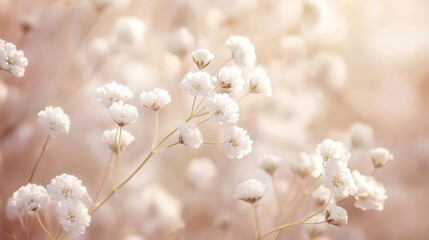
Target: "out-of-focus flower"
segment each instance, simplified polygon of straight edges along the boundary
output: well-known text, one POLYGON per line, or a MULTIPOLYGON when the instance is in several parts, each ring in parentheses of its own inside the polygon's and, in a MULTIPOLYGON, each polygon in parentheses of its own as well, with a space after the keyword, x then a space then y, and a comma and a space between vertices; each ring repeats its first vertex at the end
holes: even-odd
POLYGON ((349 151, 345 148, 344 144, 340 142, 336 142, 330 139, 325 139, 322 143, 318 144, 317 149, 316 148, 317 153, 321 155, 325 163, 332 160, 332 161, 336 161, 345 164, 346 166, 350 156, 350 155, 349 151))
MULTIPOLYGON (((306 228, 304 229, 306 229, 310 239, 313 240, 322 240, 319 238, 326 234, 326 224, 307 224, 303 226, 306 228)), ((317 215, 308 220, 307 223, 319 223, 325 221, 325 216, 326 214, 321 213, 317 215)))
POLYGON ((112 104, 120 101, 125 102, 127 102, 133 95, 133 93, 125 86, 121 84, 119 84, 115 82, 110 82, 112 83, 108 83, 103 86, 96 89, 96 95, 98 99, 105 107, 109 108, 112 104))
POLYGON ((96 64, 106 59, 106 58, 111 51, 111 47, 109 42, 107 39, 103 38, 94 38, 89 44, 87 50, 87 54, 86 54, 88 58, 91 63, 96 64))
POLYGON ((384 203, 387 198, 386 192, 382 184, 376 181, 374 178, 362 175, 357 171, 353 171, 353 177, 357 186, 357 192, 353 194, 356 200, 355 207, 365 211, 368 210, 373 210, 382 211, 384 208, 384 203))
POLYGON ((85 233, 86 227, 88 227, 92 217, 88 214, 88 210, 84 204, 81 201, 65 200, 59 202, 56 208, 57 218, 64 231, 71 234, 72 237, 77 237, 85 233))
POLYGON ((49 196, 48 198, 47 190, 42 186, 31 183, 29 183, 26 185, 21 187, 15 192, 14 192, 12 197, 8 200, 6 212, 8 217, 12 218, 20 218, 24 217, 27 212, 36 211, 45 206, 48 202, 49 196))
POLYGON ((228 127, 225 131, 226 140, 225 141, 223 145, 227 152, 227 157, 231 159, 236 158, 240 159, 247 155, 251 152, 252 148, 253 141, 250 138, 247 132, 247 131, 242 128, 235 126, 231 126, 233 127, 228 127))
POLYGON ((330 204, 326 212, 325 219, 328 224, 331 224, 340 227, 347 224, 348 222, 348 218, 347 211, 343 208, 340 207, 335 204, 330 204))
POLYGON ((225 43, 227 47, 229 47, 232 53, 232 57, 236 63, 242 65, 250 67, 254 66, 256 61, 255 47, 254 46, 247 37, 233 35, 228 38, 225 43))
POLYGON ((347 66, 344 59, 340 56, 334 53, 326 52, 321 52, 316 55, 311 61, 308 67, 308 75, 309 80, 317 83, 321 85, 331 91, 337 91, 341 90, 346 83, 348 73, 347 66))
POLYGON ((264 155, 258 159, 259 167, 266 172, 271 175, 276 171, 279 165, 280 160, 277 156, 273 155, 269 155, 268 154, 264 155))
POLYGON ((242 91, 245 83, 245 81, 243 77, 242 72, 238 67, 234 66, 230 66, 226 67, 222 67, 219 71, 216 78, 215 76, 213 80, 217 83, 218 89, 228 92, 232 91, 236 92, 237 91, 242 91))
POLYGON ((330 198, 331 194, 330 190, 322 186, 320 186, 310 195, 316 200, 316 204, 319 206, 323 206, 328 203, 328 202, 330 198))
POLYGON ((183 144, 191 147, 197 149, 201 146, 203 142, 202 135, 200 130, 196 125, 188 123, 181 123, 179 126, 179 134, 180 134, 179 138, 179 142, 183 144))
POLYGON ((238 121, 239 115, 238 113, 239 109, 237 102, 230 98, 229 94, 223 93, 225 94, 215 94, 208 98, 205 103, 210 115, 211 120, 216 123, 222 124, 229 123, 235 123, 238 121))
POLYGON ((393 156, 387 149, 383 148, 376 148, 372 150, 371 149, 372 160, 373 166, 376 168, 381 168, 388 164, 392 159, 393 161, 393 156))
POLYGON ((249 83, 249 92, 252 93, 260 93, 264 94, 269 97, 272 95, 272 91, 271 82, 265 70, 266 69, 264 69, 260 67, 256 67, 250 71, 248 75, 249 83))
POLYGON ((350 142, 351 146, 353 149, 358 148, 367 148, 371 146, 373 142, 374 138, 374 133, 372 128, 368 125, 361 123, 354 123, 351 127, 349 132, 350 136, 350 142))
POLYGON ((192 57, 194 62, 197 66, 199 70, 203 69, 209 65, 214 58, 214 54, 209 51, 210 50, 204 49, 199 49, 193 52, 192 53, 192 57))
POLYGON ((250 179, 238 185, 236 189, 234 197, 241 200, 249 203, 252 204, 260 200, 264 195, 266 191, 267 187, 264 183, 258 180, 254 179, 250 179))
POLYGON ((122 127, 128 124, 135 122, 138 116, 138 112, 137 108, 131 105, 127 104, 125 104, 121 101, 117 102, 115 102, 109 107, 108 112, 109 114, 112 118, 118 125, 122 127))
POLYGON ((79 201, 87 199, 88 195, 86 187, 82 185, 82 181, 75 176, 66 174, 62 174, 57 176, 51 180, 51 183, 47 186, 47 190, 51 199, 58 201, 68 200, 79 201))
POLYGON ((193 96, 204 96, 213 91, 214 87, 211 78, 210 74, 206 72, 190 72, 185 75, 185 76, 181 82, 181 86, 184 91, 188 92, 193 96))
POLYGON ((184 57, 188 51, 189 51, 193 48, 194 44, 194 39, 193 35, 189 32, 189 30, 183 27, 178 29, 170 34, 169 35, 166 41, 166 46, 169 51, 174 54, 180 57, 184 57))
MULTIPOLYGON (((105 130, 102 135, 102 141, 105 142, 112 151, 115 152, 118 150, 117 147, 117 142, 119 138, 119 134, 117 129, 115 128, 114 128, 110 130, 105 130)), ((120 147, 121 147, 120 151, 121 151, 132 143, 135 139, 135 138, 132 134, 127 131, 122 129, 121 138, 121 142, 120 147)))
POLYGON ((123 16, 118 18, 115 22, 113 29, 113 33, 112 37, 113 41, 112 47, 121 48, 121 47, 130 48, 137 47, 142 41, 147 28, 144 22, 138 18, 134 17, 127 16, 123 16))
POLYGON ((190 162, 187 169, 187 177, 188 181, 198 188, 202 188, 208 186, 211 180, 215 177, 217 173, 217 169, 215 165, 210 159, 206 158, 198 158, 200 159, 195 159, 190 162))
POLYGON ((39 112, 38 115, 38 121, 42 127, 50 136, 54 138, 55 137, 59 134, 65 132, 63 133, 67 133, 69 132, 70 124, 70 120, 67 114, 65 113, 64 112, 62 108, 58 107, 47 106, 44 110, 39 112))
POLYGON ((140 95, 140 103, 147 108, 153 110, 153 111, 157 111, 161 109, 166 105, 171 102, 171 97, 168 92, 168 91, 162 89, 156 88, 154 90, 146 92, 144 90, 140 95))
POLYGON ((329 189, 335 198, 340 199, 354 194, 357 190, 354 180, 350 171, 348 167, 336 161, 329 161, 325 164, 324 171, 322 177, 323 186, 329 189))
POLYGON ((0 79, 0 106, 4 103, 8 95, 8 89, 6 84, 0 79))
POLYGON ((302 178, 305 178, 311 175, 311 176, 315 178, 319 177, 322 173, 323 169, 323 159, 317 154, 308 154, 304 152, 302 152, 298 155, 300 156, 300 160, 296 161, 291 164, 291 168, 292 172, 298 175, 302 178))
POLYGON ((17 77, 21 77, 24 76, 25 72, 25 68, 28 64, 28 60, 27 59, 24 55, 23 51, 19 50, 17 50, 15 45, 13 43, 7 42, 1 39, 0 40, 0 70, 3 70, 9 72, 13 74, 17 77))

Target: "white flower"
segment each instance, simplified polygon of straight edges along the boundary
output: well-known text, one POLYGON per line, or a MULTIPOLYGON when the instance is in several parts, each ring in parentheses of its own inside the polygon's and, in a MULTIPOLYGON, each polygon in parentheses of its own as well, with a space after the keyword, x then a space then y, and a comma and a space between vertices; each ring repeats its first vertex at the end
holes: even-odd
POLYGON ((17 77, 20 77, 24 76, 25 72, 25 68, 28 64, 28 61, 24 54, 21 50, 17 50, 15 45, 14 44, 9 42, 5 42, 4 40, 0 39, 0 70, 8 71, 9 72, 13 74, 17 77))
POLYGON ((264 183, 255 179, 250 179, 238 185, 236 189, 234 197, 236 198, 252 204, 256 202, 261 199, 264 195, 266 191, 267 187, 264 183))
POLYGON ((331 224, 339 227, 347 224, 348 222, 348 218, 347 211, 344 209, 340 207, 335 204, 330 204, 326 212, 325 219, 328 224, 331 224))
POLYGON ((38 121, 41 125, 44 130, 52 137, 56 137, 59 134, 65 132, 63 133, 67 133, 69 132, 70 124, 70 120, 67 114, 65 114, 62 108, 58 107, 47 106, 44 110, 39 112, 38 115, 38 121))
MULTIPOLYGON (((119 138, 119 133, 116 128, 109 130, 105 130, 102 135, 102 141, 105 142, 112 151, 115 152, 117 151, 117 142, 119 138)), ((121 143, 120 145, 122 150, 131 144, 135 139, 133 135, 127 131, 122 129, 121 138, 121 143)))
POLYGON ((222 90, 227 92, 232 91, 242 91, 244 87, 245 81, 243 77, 242 72, 238 67, 234 66, 231 66, 227 67, 222 67, 219 71, 216 78, 214 76, 214 80, 217 84, 218 88, 222 90))
POLYGON ((351 146, 353 149, 358 148, 365 148, 370 147, 373 142, 374 138, 374 133, 372 128, 368 125, 360 123, 354 123, 351 127, 349 132, 350 136, 350 140, 351 146))
POLYGON ((193 48, 194 44, 194 38, 187 28, 182 27, 176 30, 170 34, 169 35, 165 43, 168 50, 172 53, 180 57, 184 57, 187 53, 187 52, 193 48))
POLYGON ((329 189, 335 198, 340 199, 354 194, 357 190, 354 180, 350 171, 347 167, 339 162, 333 161, 328 161, 325 165, 323 174, 322 178, 323 186, 329 189))
POLYGON ((359 208, 364 211, 369 210, 373 210, 382 211, 384 208, 384 203, 387 198, 386 192, 382 184, 376 181, 374 178, 362 175, 357 171, 353 171, 353 176, 358 189, 354 196, 356 200, 355 207, 359 208))
POLYGON ((75 176, 66 174, 61 175, 57 176, 51 180, 51 183, 47 186, 47 190, 51 198, 56 201, 68 200, 69 199, 75 201, 83 200, 87 199, 88 195, 86 187, 83 186, 81 180, 75 176))
POLYGON ((133 93, 125 86, 121 84, 119 84, 115 82, 110 82, 112 83, 108 83, 103 86, 96 89, 96 95, 100 103, 101 102, 106 108, 110 107, 113 103, 121 101, 123 102, 127 102, 133 95, 133 93))
POLYGON ((230 123, 235 123, 238 121, 239 115, 238 113, 239 109, 237 102, 230 98, 229 94, 223 93, 225 94, 215 94, 208 98, 205 103, 206 107, 210 113, 210 117, 213 122, 221 124, 230 123))
POLYGON ((123 16, 118 18, 115 22, 113 29, 113 46, 121 48, 122 47, 126 48, 133 47, 138 47, 142 40, 147 28, 143 21, 135 17, 123 16))
POLYGON ((381 168, 388 164, 392 159, 393 161, 393 156, 387 149, 383 148, 376 148, 371 151, 373 166, 376 168, 381 168))
POLYGON ((209 159, 205 158, 201 158, 199 159, 195 159, 190 162, 187 169, 187 177, 190 183, 191 183, 198 188, 202 188, 208 186, 211 180, 215 177, 217 173, 217 169, 215 164, 209 159))
POLYGON ((227 157, 231 159, 236 158, 240 159, 251 152, 252 148, 253 141, 250 138, 246 130, 243 129, 236 126, 228 127, 225 131, 226 139, 223 145, 227 152, 227 157))
POLYGON ((137 108, 131 105, 127 104, 124 104, 121 100, 120 102, 116 102, 111 105, 108 110, 109 115, 110 115, 115 122, 120 126, 124 126, 131 123, 135 122, 138 116, 138 112, 137 108))
POLYGON ((233 35, 229 37, 226 41, 226 46, 229 47, 232 53, 232 56, 234 60, 237 64, 244 65, 250 67, 254 66, 256 61, 255 47, 254 46, 247 37, 233 35))
POLYGON ((204 49, 199 49, 193 52, 192 53, 192 57, 194 62, 197 66, 199 70, 203 69, 209 65, 214 58, 214 54, 209 51, 210 50, 204 49))
POLYGON ((21 187, 15 192, 14 192, 12 197, 8 199, 7 207, 6 212, 7 210, 7 216, 11 218, 20 218, 24 217, 26 213, 32 211, 36 211, 44 207, 47 203, 49 198, 46 189, 42 186, 31 183, 29 183, 26 185, 21 187))
MULTIPOLYGON (((304 226, 307 231, 308 235, 310 240, 325 240, 324 238, 320 238, 326 233, 326 224, 305 224, 304 226)), ((320 213, 315 216, 309 219, 306 223, 319 223, 325 221, 325 213, 320 213)))
POLYGON ((166 105, 171 102, 171 97, 168 92, 168 91, 162 89, 156 88, 151 91, 145 92, 144 90, 140 95, 140 103, 147 108, 153 110, 153 111, 157 111, 164 107, 166 105))
POLYGON ((249 92, 254 93, 260 93, 264 94, 268 97, 272 95, 272 89, 271 82, 266 72, 263 68, 257 67, 250 71, 248 78, 249 80, 249 92))
POLYGON ((203 141, 201 132, 197 126, 193 124, 182 122, 179 126, 179 134, 180 134, 179 138, 179 142, 183 144, 191 147, 197 149, 202 145, 203 141))
POLYGON ((310 175, 315 178, 319 177, 323 170, 323 159, 317 154, 308 154, 302 151, 299 155, 301 159, 292 163, 291 168, 292 172, 299 175, 301 178, 305 178, 310 175))
POLYGON ((273 155, 264 155, 258 159, 259 167, 266 172, 271 175, 277 170, 280 160, 277 156, 273 155))
POLYGON ((331 160, 340 162, 346 165, 349 159, 350 155, 349 151, 345 148, 344 144, 340 142, 336 142, 330 139, 325 139, 322 143, 318 144, 317 148, 316 150, 318 154, 320 154, 325 162, 327 162, 331 160))
POLYGON ((330 198, 331 194, 330 190, 322 186, 320 186, 310 195, 316 200, 316 204, 319 206, 323 206, 323 205, 327 204, 330 198))
POLYGON ((185 75, 185 76, 181 82, 181 86, 183 90, 188 92, 193 96, 204 96, 213 91, 214 87, 211 78, 210 74, 206 72, 190 72, 185 75))
POLYGON ((64 231, 68 233, 75 237, 79 236, 85 233, 86 227, 88 227, 92 217, 88 214, 88 210, 84 204, 80 201, 64 200, 59 202, 56 208, 57 218, 64 231))

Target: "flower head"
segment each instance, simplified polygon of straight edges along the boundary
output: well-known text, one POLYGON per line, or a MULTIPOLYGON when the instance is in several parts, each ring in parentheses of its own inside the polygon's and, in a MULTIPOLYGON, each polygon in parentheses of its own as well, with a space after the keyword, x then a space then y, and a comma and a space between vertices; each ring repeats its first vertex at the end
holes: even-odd
POLYGON ((201 132, 199 128, 195 125, 190 123, 184 123, 186 122, 179 124, 179 134, 180 134, 179 138, 179 142, 183 144, 191 147, 197 149, 202 145, 203 141, 201 132))
POLYGON ((264 155, 258 159, 259 167, 267 173, 271 175, 277 170, 280 160, 277 156, 273 155, 264 155))
POLYGON ((340 199, 354 194, 357 190, 354 180, 350 171, 348 167, 338 162, 334 161, 330 161, 325 164, 323 175, 322 178, 323 186, 329 189, 335 198, 340 199))
POLYGON ((98 99, 105 107, 109 108, 113 103, 121 101, 123 102, 127 102, 133 95, 133 93, 125 86, 121 84, 119 84, 115 82, 110 82, 112 83, 108 83, 103 86, 96 89, 96 95, 98 99))
POLYGON ((135 122, 138 116, 138 112, 137 108, 131 105, 127 104, 125 104, 121 101, 119 102, 115 102, 109 107, 108 112, 109 114, 112 118, 118 125, 122 127, 128 124, 133 123, 135 122))
POLYGON ((0 70, 3 70, 9 72, 13 74, 17 77, 21 77, 24 76, 25 72, 25 67, 28 65, 28 61, 24 54, 21 50, 17 50, 15 45, 13 43, 7 42, 1 39, 0 40, 0 70))
POLYGON ((250 179, 238 185, 236 189, 234 197, 241 200, 252 204, 260 200, 264 195, 266 191, 267 187, 264 183, 255 179, 250 179))
POLYGON ((331 224, 339 227, 347 224, 348 222, 348 218, 347 211, 344 209, 340 207, 335 204, 330 204, 326 212, 325 219, 328 224, 331 224))
POLYGON ((250 67, 254 66, 256 61, 255 47, 254 46, 247 37, 233 35, 228 38, 225 43, 227 47, 229 47, 231 51, 234 61, 238 64, 250 67))
POLYGON ((47 190, 42 186, 31 183, 29 183, 26 185, 21 187, 15 192, 14 192, 12 197, 8 199, 7 208, 7 213, 8 217, 13 218, 20 218, 24 217, 27 212, 36 211, 45 206, 48 202, 49 196, 48 198, 47 190))
POLYGON ((230 98, 229 94, 223 93, 225 94, 215 94, 208 98, 205 103, 210 115, 211 120, 216 123, 222 124, 229 123, 235 123, 238 121, 239 115, 238 113, 239 109, 237 102, 230 98))
POLYGON ((64 200, 59 202, 56 208, 57 218, 64 231, 68 233, 75 237, 79 236, 85 233, 86 227, 88 227, 92 217, 88 213, 88 208, 80 201, 64 200))
POLYGON ((47 106, 44 110, 39 112, 38 115, 38 120, 42 127, 51 137, 55 137, 59 134, 63 132, 67 133, 69 132, 70 124, 70 120, 67 114, 65 114, 62 108, 58 107, 47 106))
POLYGON ((181 86, 183 90, 188 92, 193 96, 204 96, 213 91, 214 87, 211 78, 210 74, 206 72, 190 72, 185 75, 185 76, 181 82, 181 86))
POLYGON ((255 68, 250 72, 248 77, 249 81, 249 92, 257 94, 260 93, 264 94, 269 97, 272 95, 272 89, 271 82, 266 72, 263 68, 258 67, 256 68, 255 68))
POLYGON ((336 142, 330 139, 325 139, 322 143, 318 144, 317 149, 316 148, 317 153, 321 155, 325 163, 331 160, 340 162, 346 164, 347 164, 348 160, 349 160, 350 154, 349 152, 341 142, 336 142))
POLYGON ((350 136, 350 142, 351 146, 353 149, 358 148, 365 148, 370 147, 374 139, 374 133, 372 128, 368 125, 360 123, 354 123, 351 127, 349 132, 350 136))
POLYGON ((315 178, 319 177, 322 172, 323 168, 323 159, 317 154, 310 154, 303 152, 302 152, 298 155, 300 156, 300 160, 294 162, 291 166, 291 168, 292 172, 296 174, 302 178, 305 178, 310 175, 315 178))
POLYGON ((211 180, 215 177, 217 173, 217 169, 215 164, 209 159, 205 158, 201 158, 199 159, 195 159, 190 162, 187 169, 187 177, 190 183, 191 183, 198 188, 202 188, 208 186, 211 180))
POLYGON ((353 171, 353 177, 357 186, 357 192, 353 194, 356 200, 355 207, 365 211, 368 210, 373 210, 382 211, 384 208, 384 203, 387 198, 386 192, 382 184, 378 182, 373 178, 368 176, 361 175, 358 171, 353 171))
POLYGON ((371 151, 372 157, 372 162, 374 167, 377 168, 381 168, 388 164, 392 159, 393 161, 393 156, 387 149, 383 148, 376 148, 371 151))
POLYGON ((47 186, 47 190, 51 198, 56 201, 68 200, 69 199, 75 201, 85 200, 88 196, 87 189, 82 184, 81 180, 75 176, 66 174, 61 175, 57 176, 51 180, 51 183, 47 186))
POLYGON ((331 194, 330 190, 324 187, 324 186, 320 186, 310 195, 316 200, 316 204, 319 206, 322 206, 328 203, 328 202, 330 198, 331 194))
MULTIPOLYGON (((115 128, 110 130, 105 130, 102 135, 102 141, 105 142, 112 151, 115 152, 117 151, 117 142, 119 137, 119 133, 117 133, 117 129, 115 128)), ((120 145, 122 150, 126 147, 130 145, 135 139, 133 135, 127 131, 122 129, 121 138, 121 143, 120 145)))
POLYGON ((147 108, 153 110, 153 111, 157 111, 164 107, 166 105, 171 102, 171 97, 168 92, 168 91, 162 89, 156 88, 154 90, 146 92, 144 90, 140 95, 140 103, 147 108))
POLYGON ((231 158, 236 158, 240 159, 251 152, 252 148, 253 141, 250 138, 246 130, 243 129, 236 126, 233 126, 226 129, 225 132, 226 139, 223 145, 227 152, 227 157, 233 159, 231 158))
POLYGON ((217 75, 218 76, 213 78, 217 84, 219 90, 220 89, 226 92, 235 91, 242 91, 245 83, 245 81, 242 75, 242 72, 238 67, 234 66, 231 66, 227 67, 222 67, 219 71, 217 75))
POLYGON ((113 46, 121 48, 121 47, 128 48, 137 47, 141 42, 146 31, 146 27, 145 23, 138 18, 126 16, 122 16, 117 19, 114 24, 113 31, 113 46))
POLYGON ((194 62, 197 66, 199 70, 203 69, 209 65, 214 58, 214 54, 209 51, 210 50, 204 49, 199 49, 193 52, 192 53, 192 57, 194 62))

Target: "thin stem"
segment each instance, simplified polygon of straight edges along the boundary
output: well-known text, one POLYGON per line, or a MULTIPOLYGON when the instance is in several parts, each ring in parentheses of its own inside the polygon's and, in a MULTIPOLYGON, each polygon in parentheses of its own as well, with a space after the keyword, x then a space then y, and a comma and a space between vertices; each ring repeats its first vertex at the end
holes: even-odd
POLYGON ((33 179, 37 168, 47 148, 48 143, 50 138, 50 135, 48 135, 44 143, 43 148, 34 166, 33 167, 31 174, 29 178, 28 182, 31 182, 33 179))
POLYGON ((377 168, 374 168, 371 174, 371 176, 374 176, 377 170, 377 168))
POLYGON ((56 235, 54 240, 57 240, 60 236, 63 230, 64 229, 60 228, 56 235))
POLYGON ((194 113, 194 109, 196 101, 197 96, 194 96, 192 105, 190 115, 193 115, 194 113))
POLYGON ((152 144, 152 150, 156 145, 158 140, 159 134, 159 113, 157 110, 155 113, 155 133, 152 144))
POLYGON ((196 107, 191 115, 195 114, 193 113, 197 113, 197 112, 202 110, 203 109, 205 108, 199 109, 199 108, 203 102, 204 102, 208 95, 205 95, 198 104, 197 107, 196 107))
POLYGON ((47 233, 51 240, 54 240, 53 236, 52 236, 48 230, 44 225, 42 222, 42 221, 37 211, 35 211, 37 219, 39 223, 43 230, 47 233))
POLYGON ((176 142, 176 143, 171 144, 165 147, 154 150, 156 153, 162 152, 163 151, 167 149, 176 145, 180 144, 180 142, 176 142))
POLYGON ((260 239, 259 238, 259 224, 257 214, 257 210, 256 203, 253 203, 251 208, 252 210, 252 223, 255 239, 256 240, 260 239))
POLYGON ((109 159, 108 165, 106 170, 103 176, 103 178, 101 183, 94 198, 93 202, 94 206, 96 204, 99 197, 101 193, 103 187, 105 183, 109 172, 112 167, 113 161, 113 152, 111 152, 109 159))
POLYGON ((227 59, 220 65, 211 72, 210 75, 213 75, 217 72, 223 67, 227 64, 234 58, 232 56, 227 59))
POLYGON ((280 199, 278 191, 277 185, 275 181, 274 176, 273 174, 270 174, 271 179, 273 186, 275 196, 278 207, 280 213, 282 212, 282 208, 280 199))
POLYGON ((193 115, 193 119, 194 118, 207 115, 210 113, 208 112, 203 112, 205 113, 201 113, 199 114, 193 115))
POLYGON ((240 97, 237 101, 237 103, 238 103, 250 94, 250 92, 247 92, 247 93, 240 97))
POLYGON ((309 223, 309 225, 314 224, 321 224, 327 222, 325 221, 321 221, 319 222, 305 222, 301 223, 304 224, 308 225, 309 223))
POLYGON ((118 182, 120 169, 121 153, 121 144, 122 132, 122 128, 120 125, 119 130, 119 135, 118 139, 116 143, 116 151, 115 168, 114 183, 113 187, 114 186, 115 189, 115 185, 116 186, 118 182))
POLYGON ((223 144, 224 143, 220 143, 208 142, 203 142, 203 144, 208 145, 213 145, 218 146, 223 144))
POLYGON ((29 239, 29 233, 27 229, 26 225, 23 220, 22 218, 19 219, 20 223, 20 224, 24 231, 25 237, 25 239, 29 239))
POLYGON ((206 122, 210 120, 210 117, 202 121, 195 125, 199 126, 206 122))
POLYGON ((166 234, 163 238, 163 240, 166 240, 172 236, 177 232, 186 226, 184 224, 180 224, 178 227, 172 230, 166 234))

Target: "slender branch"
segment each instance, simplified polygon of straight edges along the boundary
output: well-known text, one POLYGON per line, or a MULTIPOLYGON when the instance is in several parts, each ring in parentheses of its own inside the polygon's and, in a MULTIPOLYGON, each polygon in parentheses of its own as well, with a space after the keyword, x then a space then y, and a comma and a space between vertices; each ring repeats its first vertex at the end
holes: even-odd
POLYGON ((60 236, 63 231, 63 228, 60 228, 56 235, 54 240, 60 239, 59 238, 60 236))
POLYGON ((42 228, 50 238, 52 240, 54 240, 53 236, 51 234, 48 230, 44 225, 42 222, 42 221, 37 211, 35 211, 37 219, 39 223, 42 228))
POLYGON ((259 224, 258 220, 257 211, 256 203, 253 203, 251 208, 252 210, 252 223, 253 229, 255 240, 258 240, 259 238, 259 224))
POLYGON ((106 170, 103 176, 102 182, 101 183, 94 198, 93 202, 94 206, 96 204, 99 197, 101 193, 103 187, 105 183, 109 172, 112 167, 113 161, 113 152, 111 152, 109 159, 108 165, 106 170))
POLYGON ((278 191, 278 188, 274 178, 274 175, 272 174, 270 174, 271 179, 273 186, 275 196, 278 207, 280 213, 282 212, 282 208, 280 199, 278 191))
POLYGON ((152 144, 152 150, 156 145, 158 140, 159 134, 159 113, 157 110, 155 113, 155 133, 152 144))
POLYGON ((194 113, 194 109, 197 97, 198 96, 194 96, 192 105, 190 115, 193 115, 194 113))
POLYGON ((247 93, 240 97, 237 101, 237 103, 238 103, 250 94, 250 92, 247 92, 247 93))
POLYGON ((43 148, 34 166, 33 167, 31 174, 29 178, 28 182, 31 182, 33 179, 37 168, 47 148, 48 143, 50 138, 50 135, 48 135, 44 143, 43 148))
POLYGON ((180 144, 180 142, 176 142, 174 143, 169 145, 165 147, 154 150, 155 153, 158 153, 163 151, 167 149, 176 145, 180 144))
POLYGON ((114 188, 115 188, 118 182, 120 169, 121 154, 121 150, 122 146, 121 145, 122 132, 122 128, 120 125, 119 130, 119 135, 118 139, 116 143, 116 152, 115 167, 114 184, 114 188))
POLYGON ((201 113, 199 114, 193 115, 193 119, 194 118, 207 115, 210 113, 208 112, 203 112, 205 113, 201 113))
POLYGON ((203 142, 203 144, 208 145, 213 145, 218 146, 223 144, 224 143, 220 143, 208 142, 203 142))
POLYGON ((210 117, 202 121, 195 125, 199 126, 206 122, 210 120, 211 118, 210 117))
POLYGON ((161 239, 166 240, 172 236, 174 235, 172 234, 174 234, 186 226, 184 224, 180 224, 180 225, 166 234, 166 235, 161 239))

